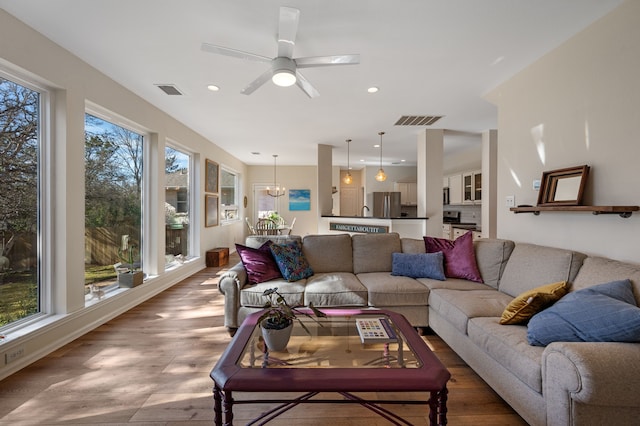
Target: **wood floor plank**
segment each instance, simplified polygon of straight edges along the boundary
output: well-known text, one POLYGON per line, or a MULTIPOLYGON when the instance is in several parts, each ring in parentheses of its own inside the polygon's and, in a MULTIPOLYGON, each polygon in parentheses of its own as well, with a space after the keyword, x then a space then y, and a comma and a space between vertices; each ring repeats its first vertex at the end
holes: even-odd
MULTIPOLYGON (((224 325, 224 299, 217 289, 218 277, 226 268, 206 268, 151 299, 57 350, 40 360, 0 382, 0 424, 35 425, 109 425, 182 426, 211 424, 213 419, 212 383, 209 373, 231 339, 224 325)), ((434 333, 422 337, 452 373, 453 379, 449 386, 448 415, 449 425, 527 425, 524 421, 501 399, 434 333)), ((357 405, 311 404, 298 406, 268 425, 343 426, 380 426, 389 424, 370 411, 357 405)), ((404 416, 415 425, 428 424, 426 406, 394 405, 389 409, 404 416)), ((236 424, 243 424, 270 407, 261 405, 237 405, 234 410, 236 424)), ((237 255, 232 254, 228 268, 238 261, 237 255)), ((387 399, 402 399, 403 395, 383 395, 387 399)))

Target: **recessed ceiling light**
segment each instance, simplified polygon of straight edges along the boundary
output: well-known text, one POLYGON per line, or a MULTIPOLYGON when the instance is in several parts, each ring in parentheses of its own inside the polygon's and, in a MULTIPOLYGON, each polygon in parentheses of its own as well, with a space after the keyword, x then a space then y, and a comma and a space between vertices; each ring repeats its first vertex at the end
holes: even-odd
POLYGON ((207 88, 208 90, 213 91, 218 91, 220 90, 219 86, 215 85, 211 84, 213 85, 208 85, 207 88))
POLYGON ((358 161, 362 162, 365 162, 365 159, 361 159, 358 161))
POLYGON ((378 148, 381 146, 378 144, 374 144, 373 146, 374 148, 378 148))
POLYGON ((254 152, 256 151, 250 153, 253 155, 260 155, 260 152, 254 152))
POLYGON ((404 159, 399 160, 402 162, 406 162, 406 160, 404 159))
POLYGON ((367 88, 368 93, 375 93, 379 91, 379 88, 374 86, 367 88))

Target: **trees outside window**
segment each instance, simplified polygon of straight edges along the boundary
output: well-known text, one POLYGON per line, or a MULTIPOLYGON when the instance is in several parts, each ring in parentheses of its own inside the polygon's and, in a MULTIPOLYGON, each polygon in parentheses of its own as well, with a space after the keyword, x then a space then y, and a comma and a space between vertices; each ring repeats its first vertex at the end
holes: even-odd
POLYGON ((38 91, 0 76, 0 262, 0 328, 10 325, 41 312, 39 260, 40 252, 39 190, 41 107, 41 95, 38 91))
POLYGON ((90 114, 85 114, 85 294, 89 293, 89 286, 106 287, 115 284, 117 276, 114 266, 118 262, 127 263, 122 250, 125 240, 128 249, 134 249, 134 268, 143 269, 141 264, 143 247, 142 220, 143 135, 90 114))
POLYGON ((172 147, 168 146, 165 149, 165 262, 167 266, 178 264, 190 256, 190 236, 191 210, 190 206, 191 192, 191 155, 172 147))

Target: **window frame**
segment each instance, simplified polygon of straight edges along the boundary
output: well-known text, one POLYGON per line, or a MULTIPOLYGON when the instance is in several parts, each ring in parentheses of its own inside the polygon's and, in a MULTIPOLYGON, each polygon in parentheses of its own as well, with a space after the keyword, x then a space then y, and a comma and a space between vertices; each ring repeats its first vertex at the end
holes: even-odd
POLYGON ((220 167, 220 173, 221 175, 219 184, 220 184, 219 192, 220 196, 220 225, 226 225, 236 223, 242 220, 242 212, 240 203, 241 191, 241 174, 232 168, 222 164, 220 167), (222 195, 224 178, 222 180, 222 173, 224 172, 231 174, 235 176, 234 183, 234 199, 235 203, 227 205, 222 204, 222 195), (227 218, 229 211, 235 211, 235 215, 232 219, 227 218))
POLYGON ((54 294, 53 281, 54 259, 53 236, 54 211, 51 207, 53 202, 53 189, 55 185, 52 155, 55 95, 54 89, 35 79, 0 62, 0 77, 38 93, 39 98, 38 113, 38 125, 37 136, 38 140, 36 197, 37 201, 37 216, 36 220, 37 234, 36 240, 37 244, 36 252, 37 264, 37 295, 38 312, 25 317, 0 327, 0 331, 5 332, 18 330, 31 325, 54 313, 53 294, 54 294))
MULTIPOLYGON (((187 201, 189 206, 188 215, 189 226, 188 243, 188 255, 182 260, 187 261, 199 257, 196 243, 197 235, 195 231, 198 227, 196 226, 198 218, 196 211, 200 210, 197 197, 196 177, 197 173, 196 166, 198 163, 198 154, 173 140, 167 139, 162 151, 166 159, 166 148, 170 148, 188 156, 189 159, 188 166, 189 173, 188 178, 188 197, 187 201)), ((175 262, 163 265, 165 270, 182 265, 175 262)), ((167 202, 164 196, 162 201, 167 202)), ((166 246, 165 253, 166 255, 166 246)))

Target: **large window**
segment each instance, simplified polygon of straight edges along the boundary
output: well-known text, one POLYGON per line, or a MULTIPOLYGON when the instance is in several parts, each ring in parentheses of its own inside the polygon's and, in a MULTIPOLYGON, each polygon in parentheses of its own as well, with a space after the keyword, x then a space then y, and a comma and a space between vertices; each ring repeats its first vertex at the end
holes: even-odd
POLYGON ((85 294, 107 290, 117 283, 116 264, 121 273, 142 270, 142 199, 143 135, 90 114, 86 114, 85 119, 85 294))
POLYGON ((191 220, 190 216, 191 210, 190 206, 191 194, 191 156, 175 148, 167 146, 165 150, 165 264, 169 266, 181 262, 190 256, 190 240, 189 236, 191 220))
POLYGON ((239 192, 238 175, 232 171, 231 171, 222 167, 220 175, 221 218, 221 222, 227 222, 240 220, 239 213, 239 192))
POLYGON ((40 211, 39 207, 40 189, 39 171, 41 166, 39 161, 41 148, 42 96, 37 90, 4 78, 0 75, 0 237, 0 328, 15 324, 41 312, 41 289, 39 248, 40 244, 40 211))

